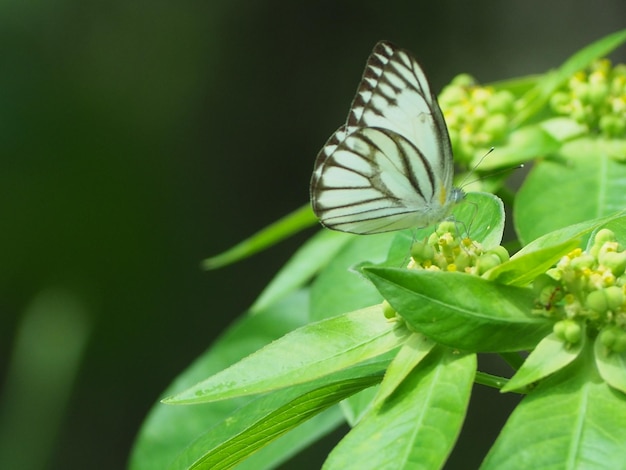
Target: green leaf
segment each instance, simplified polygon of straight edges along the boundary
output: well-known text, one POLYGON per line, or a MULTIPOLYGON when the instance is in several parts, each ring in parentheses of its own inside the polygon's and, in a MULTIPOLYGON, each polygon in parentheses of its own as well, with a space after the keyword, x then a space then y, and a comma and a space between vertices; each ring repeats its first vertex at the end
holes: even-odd
POLYGON ((560 258, 579 246, 581 241, 574 239, 568 240, 558 245, 552 246, 528 252, 518 252, 508 261, 499 265, 484 273, 483 278, 503 284, 521 287, 527 286, 530 283, 540 274, 545 272, 555 264, 560 258))
POLYGON ((380 306, 375 306, 307 325, 290 333, 228 368, 184 391, 164 400, 167 404, 188 404, 203 403, 266 392, 313 380, 384 354, 400 346, 409 335, 408 330, 397 324, 391 324, 384 317, 380 306))
POLYGON ((480 470, 515 470, 561 468, 609 469, 624 468, 624 444, 626 440, 626 396, 613 390, 600 379, 594 364, 592 347, 588 344, 576 360, 544 381, 517 406, 482 465, 480 470))
POLYGON ((250 308, 252 313, 262 310, 296 289, 306 284, 315 274, 332 260, 337 254, 353 237, 344 233, 321 230, 304 244, 281 269, 260 295, 250 308))
POLYGON ((545 160, 534 166, 516 196, 514 210, 514 217, 517 233, 524 244, 540 236, 569 225, 612 214, 626 207, 626 192, 623 187, 626 176, 626 165, 617 162, 604 153, 593 139, 578 139, 565 145, 562 150, 563 161, 545 160))
MULTIPOLYGON (((349 235, 350 239, 328 264, 314 281, 311 287, 311 319, 319 320, 375 304, 380 303, 383 299, 376 290, 360 273, 355 267, 360 264, 367 263, 375 264, 384 263, 388 256, 390 249, 396 238, 397 234, 393 232, 364 236, 349 235)), ((408 263, 409 252, 407 248, 406 259, 408 263)))
POLYGON ((353 428, 332 452, 323 466, 325 470, 353 468, 364 469, 429 469, 442 467, 454 444, 461 428, 470 396, 477 358, 472 354, 460 354, 443 347, 437 347, 416 367, 408 375, 391 396, 377 406, 353 428))
POLYGON ((599 373, 603 380, 607 382, 613 388, 626 394, 626 352, 620 353, 607 351, 600 341, 599 337, 596 337, 594 343, 594 350, 596 363, 599 373))
POLYGON ((224 252, 215 256, 206 259, 201 263, 204 269, 215 269, 229 265, 246 258, 275 244, 295 234, 308 227, 315 225, 317 220, 313 213, 309 204, 298 209, 258 232, 251 237, 243 241, 224 252))
MULTIPOLYGON (((494 248, 500 244, 504 231, 505 217, 504 206, 500 198, 492 194, 480 192, 471 192, 466 195, 465 201, 457 206, 453 212, 453 219, 466 224, 467 230, 471 238, 480 242, 485 250, 494 248)), ((432 234, 432 230, 427 235, 432 234)))
POLYGON ((366 274, 396 311, 403 317, 412 328, 445 345, 463 350, 479 352, 501 352, 531 349, 551 331, 551 323, 545 319, 529 315, 535 299, 531 289, 502 285, 463 273, 410 270, 372 267, 365 270, 366 274))
POLYGON ((585 343, 584 339, 575 344, 567 345, 553 333, 543 339, 531 353, 522 366, 501 390, 503 392, 507 392, 521 389, 563 368, 574 360, 581 352, 585 343))
POLYGON ((554 247, 573 239, 581 239, 581 246, 585 245, 584 240, 591 242, 589 235, 593 232, 604 227, 617 230, 618 233, 626 235, 626 217, 623 212, 608 216, 584 221, 580 223, 567 226, 541 236, 528 244, 515 254, 516 258, 547 248, 554 247))
POLYGON ((375 399, 374 405, 379 404, 390 396, 400 385, 410 373, 433 348, 437 344, 425 336, 418 333, 413 333, 401 348, 388 367, 375 399))
POLYGON ((344 371, 316 382, 297 386, 257 398, 243 407, 238 409, 224 420, 216 425, 183 450, 168 468, 172 470, 177 469, 227 469, 239 463, 275 440, 341 400, 363 389, 379 382, 382 377, 379 364, 358 367, 350 371, 344 371))

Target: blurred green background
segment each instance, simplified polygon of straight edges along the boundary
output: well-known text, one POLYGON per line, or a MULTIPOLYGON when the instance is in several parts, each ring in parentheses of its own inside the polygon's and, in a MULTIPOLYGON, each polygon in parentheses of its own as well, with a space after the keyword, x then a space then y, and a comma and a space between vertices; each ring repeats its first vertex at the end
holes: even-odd
MULTIPOLYGON (((206 273, 198 268, 201 260, 226 248, 308 201, 308 182, 315 157, 328 136, 343 122, 368 54, 377 40, 389 39, 413 51, 438 91, 457 73, 468 72, 484 82, 545 71, 590 42, 625 26, 626 3, 622 0, 544 2, 536 0, 455 2, 363 1, 280 2, 163 0, 141 1, 7 1, 0 3, 0 381, 0 468, 93 469, 123 468, 141 422, 164 388, 248 305, 307 234, 233 267, 206 273)), ((490 416, 475 416, 466 431, 490 439, 489 419, 501 424, 507 417, 490 411, 490 416)))

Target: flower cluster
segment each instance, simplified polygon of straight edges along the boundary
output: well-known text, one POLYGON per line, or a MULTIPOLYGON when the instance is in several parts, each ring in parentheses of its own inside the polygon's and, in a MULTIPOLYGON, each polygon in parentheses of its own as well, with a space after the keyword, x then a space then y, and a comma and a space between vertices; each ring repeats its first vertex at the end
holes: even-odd
POLYGON ((574 74, 563 88, 552 96, 550 103, 552 110, 558 114, 568 116, 577 122, 586 126, 591 132, 598 132, 607 137, 620 138, 626 137, 626 65, 622 64, 612 67, 609 59, 602 59, 595 62, 587 69, 574 74))
POLYGON ((554 331, 557 336, 568 343, 578 343, 586 330, 592 335, 599 333, 599 339, 607 351, 621 352, 626 351, 626 253, 616 240, 613 232, 607 229, 601 229, 595 236, 593 245, 588 252, 576 249, 560 260, 556 267, 536 279, 533 285, 536 296, 536 305, 533 312, 555 319, 554 331))
POLYGON ((409 269, 420 269, 463 272, 479 276, 488 270, 508 260, 509 255, 505 248, 500 246, 492 250, 484 251, 481 244, 468 238, 460 237, 457 225, 453 222, 448 221, 440 224, 432 235, 421 241, 416 241, 411 248, 411 260, 408 266, 409 269))
MULTIPOLYGON (((506 249, 500 246, 492 250, 485 251, 480 243, 466 237, 462 238, 459 233, 458 227, 453 221, 445 221, 440 224, 432 235, 420 241, 414 242, 411 249, 411 259, 407 267, 409 269, 461 272, 479 276, 494 267, 501 264, 509 259, 509 255, 506 249)), ((402 320, 388 302, 384 301, 382 305, 383 313, 386 318, 398 321, 402 320)))
POLYGON ((441 92, 439 99, 448 128, 455 157, 459 163, 470 164, 478 150, 482 152, 506 137, 514 110, 514 104, 515 98, 511 92, 504 90, 497 91, 492 87, 479 87, 471 76, 463 74, 458 76, 447 86, 441 92))

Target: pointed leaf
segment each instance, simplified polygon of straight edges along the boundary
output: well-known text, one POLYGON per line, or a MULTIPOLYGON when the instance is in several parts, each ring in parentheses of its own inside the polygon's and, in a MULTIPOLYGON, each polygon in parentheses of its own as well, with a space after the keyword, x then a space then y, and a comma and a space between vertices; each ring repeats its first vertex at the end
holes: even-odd
POLYGON ((501 390, 503 392, 507 392, 521 389, 563 368, 574 360, 581 352, 585 343, 584 339, 573 345, 567 345, 553 333, 543 339, 531 353, 522 366, 501 390))
POLYGON ((316 379, 381 355, 400 346, 409 335, 408 330, 400 325, 390 323, 383 317, 381 306, 376 306, 307 325, 286 335, 227 369, 164 401, 171 404, 184 404, 203 403, 266 392, 316 379))
POLYGON ((596 337, 594 343, 594 350, 597 368, 602 379, 615 389, 620 391, 626 395, 626 352, 619 353, 607 351, 600 341, 599 337, 596 337))
POLYGON ((296 386, 257 398, 238 410, 216 425, 185 449, 168 468, 172 469, 227 469, 239 463, 289 431, 343 399, 363 389, 379 382, 382 377, 379 364, 356 368, 352 371, 344 371, 312 383, 296 386))
POLYGON ((431 351, 436 344, 424 335, 417 333, 413 333, 401 348, 388 367, 381 385, 375 398, 375 405, 379 404, 392 394, 426 355, 431 351))
POLYGON ((365 470, 370 469, 424 469, 441 468, 452 448, 460 431, 469 401, 476 364, 476 357, 472 354, 460 354, 439 346, 432 351, 406 378, 392 395, 369 413, 339 444, 331 453, 323 468, 327 470, 354 468, 365 470))
POLYGON ((480 470, 515 470, 559 468, 611 469, 624 467, 624 444, 626 440, 626 395, 616 392, 600 379, 594 365, 592 348, 589 344, 580 356, 566 368, 559 371, 543 382, 517 406, 482 465, 480 470))
POLYGON ((316 234, 303 245, 282 268, 262 292, 250 308, 250 312, 259 312, 291 292, 304 285, 322 268, 332 260, 343 247, 347 243, 352 239, 350 235, 338 232, 332 232, 325 229, 316 234))
POLYGON ((522 242, 526 243, 552 231, 574 224, 616 213, 626 207, 626 193, 623 189, 626 178, 626 166, 610 158, 593 139, 578 139, 565 145, 561 152, 563 161, 545 160, 534 166, 516 196, 514 210, 514 218, 517 232, 522 242))
POLYGON ((502 285, 463 273, 408 270, 385 268, 368 268, 365 272, 391 305, 407 322, 412 328, 441 343, 462 350, 488 352, 499 352, 531 349, 551 331, 551 323, 545 319, 529 315, 535 298, 530 289, 502 285))
POLYGON ((314 281, 311 287, 311 319, 319 320, 382 302, 382 298, 376 290, 354 267, 365 262, 376 264, 383 263, 387 259, 389 251, 396 237, 394 232, 364 236, 350 235, 350 239, 314 281))
POLYGON ((540 274, 544 273, 556 263, 560 258, 579 246, 581 241, 575 239, 568 240, 558 245, 552 246, 526 253, 518 252, 508 261, 491 269, 482 276, 485 279, 508 285, 523 287, 529 284, 540 274))
POLYGON ((215 269, 229 265, 246 258, 275 244, 297 233, 306 228, 314 225, 317 221, 309 204, 307 204, 277 221, 224 252, 212 257, 205 259, 202 263, 203 269, 215 269))

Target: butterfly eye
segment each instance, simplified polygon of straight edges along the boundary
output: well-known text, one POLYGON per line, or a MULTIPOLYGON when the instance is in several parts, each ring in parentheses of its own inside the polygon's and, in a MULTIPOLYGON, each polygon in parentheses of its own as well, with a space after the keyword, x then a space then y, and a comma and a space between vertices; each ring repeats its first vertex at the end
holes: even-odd
POLYGON ((410 228, 421 228, 443 220, 449 213, 453 205, 463 199, 463 191, 452 186, 453 172, 453 157, 447 128, 437 101, 420 66, 411 53, 383 40, 376 45, 367 62, 365 70, 349 112, 347 122, 333 134, 318 154, 312 178, 310 191, 313 210, 324 226, 336 230, 359 234, 370 234, 410 228))

